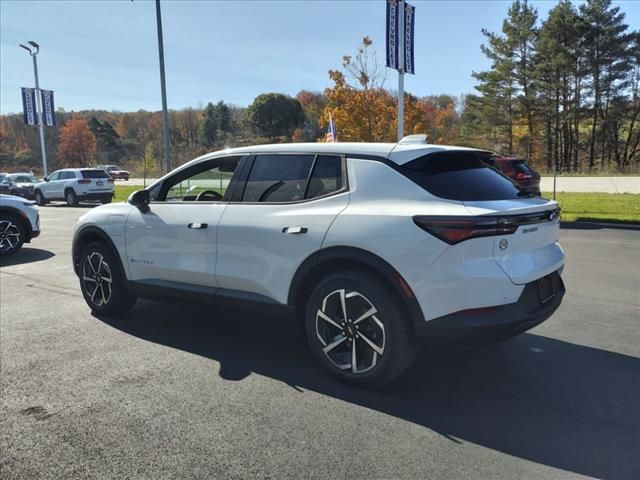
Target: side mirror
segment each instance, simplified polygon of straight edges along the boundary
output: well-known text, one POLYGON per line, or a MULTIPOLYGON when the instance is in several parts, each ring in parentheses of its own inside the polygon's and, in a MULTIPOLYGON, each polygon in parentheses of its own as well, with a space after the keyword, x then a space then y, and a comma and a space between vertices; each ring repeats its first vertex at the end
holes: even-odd
POLYGON ((43 180, 46 182, 50 181, 49 180, 49 177, 47 176, 45 176, 43 180))
POLYGON ((128 199, 128 203, 136 207, 143 213, 147 213, 149 210, 150 196, 149 191, 145 190, 139 190, 134 192, 130 195, 128 199))

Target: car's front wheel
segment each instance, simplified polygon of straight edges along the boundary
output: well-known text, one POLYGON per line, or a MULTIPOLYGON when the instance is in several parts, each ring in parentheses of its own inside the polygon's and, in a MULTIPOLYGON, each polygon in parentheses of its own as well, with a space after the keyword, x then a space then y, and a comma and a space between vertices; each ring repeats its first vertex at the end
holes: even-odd
POLYGON ((415 355, 415 338, 405 311, 394 294, 389 292, 389 288, 376 278, 362 271, 345 271, 333 274, 320 281, 310 296, 305 315, 305 325, 308 342, 316 359, 338 378, 352 384, 371 387, 385 384, 398 376, 409 366, 415 355))
POLYGON ((80 269, 79 273, 81 290, 86 302, 93 311, 99 314, 110 315, 122 313, 130 309, 134 305, 136 298, 128 293, 125 286, 125 278, 117 258, 109 248, 100 242, 94 242, 86 246, 80 256, 80 269))
POLYGON ((10 255, 21 249, 25 239, 25 231, 22 223, 12 216, 4 214, 0 217, 0 255, 10 255))

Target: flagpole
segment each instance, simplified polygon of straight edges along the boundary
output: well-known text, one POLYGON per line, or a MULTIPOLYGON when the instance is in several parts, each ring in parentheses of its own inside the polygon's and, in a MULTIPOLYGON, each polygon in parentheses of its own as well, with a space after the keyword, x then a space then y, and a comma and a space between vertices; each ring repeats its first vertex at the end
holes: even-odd
POLYGON ((404 136, 404 72, 405 40, 405 28, 404 24, 405 18, 405 0, 399 0, 399 11, 398 18, 399 32, 398 37, 399 43, 398 54, 398 105, 397 109, 398 113, 397 124, 397 140, 400 141, 404 136))

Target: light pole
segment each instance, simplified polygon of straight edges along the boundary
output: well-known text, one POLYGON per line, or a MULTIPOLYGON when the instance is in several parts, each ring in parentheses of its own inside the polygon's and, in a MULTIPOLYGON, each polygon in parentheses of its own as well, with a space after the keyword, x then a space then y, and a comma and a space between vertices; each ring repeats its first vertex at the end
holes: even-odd
POLYGON ((37 59, 36 57, 39 52, 39 45, 33 41, 29 41, 28 44, 32 47, 25 46, 24 44, 20 44, 21 47, 28 51, 33 60, 36 92, 35 93, 36 98, 37 118, 39 128, 39 132, 44 176, 46 177, 48 173, 44 134, 44 130, 41 100, 41 94, 39 86, 37 63, 37 59))
POLYGON ((160 4, 160 0, 156 0, 156 13, 159 53, 160 74, 161 80, 161 89, 163 113, 163 134, 166 172, 171 171, 171 161, 168 128, 168 117, 166 91, 164 56, 162 25, 160 4))

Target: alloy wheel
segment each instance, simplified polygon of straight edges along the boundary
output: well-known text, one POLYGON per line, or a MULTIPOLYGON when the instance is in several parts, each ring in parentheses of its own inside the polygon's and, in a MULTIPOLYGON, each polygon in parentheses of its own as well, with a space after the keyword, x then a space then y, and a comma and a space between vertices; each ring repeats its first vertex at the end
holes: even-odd
POLYGON ((8 252, 14 250, 20 242, 20 232, 19 227, 9 220, 0 220, 0 252, 8 252))
POLYGON ((90 299, 91 303, 98 307, 106 305, 111 298, 112 292, 112 279, 111 268, 99 252, 93 252, 85 258, 82 269, 82 285, 90 299))
POLYGON ((357 374, 365 373, 375 367, 384 353, 385 345, 385 330, 384 325, 377 316, 378 311, 370 300, 359 292, 340 289, 330 293, 323 299, 321 308, 317 310, 315 323, 316 329, 316 335, 322 346, 322 350, 325 355, 337 368, 357 374))

